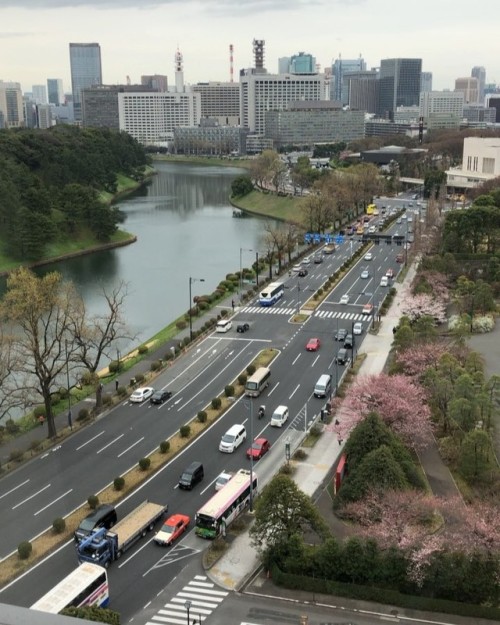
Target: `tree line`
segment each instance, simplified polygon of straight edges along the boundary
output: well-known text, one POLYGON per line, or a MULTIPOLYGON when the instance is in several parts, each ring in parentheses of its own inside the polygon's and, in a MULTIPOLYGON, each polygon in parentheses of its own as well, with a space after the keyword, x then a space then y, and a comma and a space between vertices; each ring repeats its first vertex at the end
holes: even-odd
POLYGON ((117 173, 139 180, 143 177, 148 158, 142 146, 128 134, 107 129, 84 129, 63 125, 48 130, 26 129, 0 130, 0 245, 5 255, 13 259, 33 261, 43 257, 49 244, 88 235, 104 243, 113 235, 121 218, 118 208, 105 204, 100 197, 101 192, 115 193, 117 189, 117 173))

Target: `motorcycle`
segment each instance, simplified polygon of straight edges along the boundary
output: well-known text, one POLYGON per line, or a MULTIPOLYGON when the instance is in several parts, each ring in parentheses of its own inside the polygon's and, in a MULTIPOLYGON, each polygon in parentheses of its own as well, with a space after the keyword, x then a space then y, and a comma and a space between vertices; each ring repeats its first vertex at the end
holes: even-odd
POLYGON ((258 418, 259 420, 263 418, 265 415, 265 405, 261 405, 258 410, 258 418))

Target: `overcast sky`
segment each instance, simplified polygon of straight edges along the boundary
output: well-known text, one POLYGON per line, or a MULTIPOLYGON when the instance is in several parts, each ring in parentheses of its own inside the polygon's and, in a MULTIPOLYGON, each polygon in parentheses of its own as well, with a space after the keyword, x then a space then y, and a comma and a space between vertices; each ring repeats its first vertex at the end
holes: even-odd
POLYGON ((254 38, 265 40, 265 67, 272 73, 278 72, 278 58, 303 51, 312 54, 323 69, 341 54, 344 59, 363 57, 369 68, 379 66, 381 58, 414 57, 423 59, 423 70, 433 72, 433 89, 454 88, 455 77, 470 75, 472 65, 485 66, 487 82, 500 82, 500 51, 499 46, 500 0, 483 0, 477 5, 467 0, 28 0, 0 0, 0 80, 20 82, 24 91, 31 91, 32 84, 46 84, 46 78, 62 78, 65 92, 71 91, 68 42, 95 42, 100 43, 104 84, 124 83, 129 75, 132 83, 139 82, 141 74, 166 74, 174 85, 174 57, 177 46, 183 54, 185 82, 224 81, 230 78, 229 45, 234 45, 234 78, 238 81, 238 69, 253 66, 252 43, 254 38))

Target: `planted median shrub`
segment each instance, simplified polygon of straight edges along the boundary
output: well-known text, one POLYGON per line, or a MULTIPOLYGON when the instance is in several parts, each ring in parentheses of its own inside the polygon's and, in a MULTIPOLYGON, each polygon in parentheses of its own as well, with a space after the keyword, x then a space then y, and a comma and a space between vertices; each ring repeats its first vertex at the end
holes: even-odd
POLYGON ((59 517, 55 519, 54 520, 52 526, 53 532, 56 534, 60 534, 64 532, 66 528, 66 523, 64 518, 60 517, 59 517))
POLYGON ((119 386, 117 392, 120 397, 124 397, 127 393, 127 390, 125 386, 119 386))
POLYGON ((206 411, 202 411, 199 411, 197 415, 197 418, 200 423, 205 423, 207 420, 207 415, 206 411))
POLYGON ((234 386, 232 385, 226 385, 224 391, 226 397, 230 397, 234 396, 234 391, 235 393, 234 386))
POLYGON ((99 500, 98 496, 94 495, 92 495, 88 497, 87 502, 91 510, 95 510, 98 506, 99 504, 99 500))
POLYGON ((189 438, 189 437, 191 433, 191 429, 189 425, 184 425, 180 427, 179 433, 182 439, 183 438, 189 438))
POLYGON ((122 491, 125 485, 125 481, 124 477, 120 476, 115 478, 113 482, 113 486, 115 491, 122 491))
POLYGON ((221 406, 221 399, 218 397, 212 398, 211 405, 214 410, 218 410, 221 406))
POLYGON ((248 376, 245 374, 240 374, 238 377, 238 382, 240 386, 245 386, 246 382, 247 382, 248 376))
POLYGON ((150 467, 151 463, 151 459, 149 458, 141 458, 139 461, 138 465, 141 471, 147 471, 150 467))
POLYGON ((22 541, 18 546, 18 553, 19 557, 21 560, 25 560, 29 558, 31 554, 33 549, 32 544, 28 541, 22 541))
POLYGON ((90 415, 89 410, 85 408, 83 408, 79 410, 77 418, 77 421, 84 421, 88 419, 90 415))
POLYGON ((251 376, 255 373, 256 369, 255 365, 251 364, 247 366, 246 371, 249 376, 251 376))
POLYGON ((144 374, 140 373, 137 373, 135 377, 136 382, 140 384, 144 382, 145 378, 144 374))
POLYGON ((23 459, 24 453, 21 449, 12 449, 10 453, 9 454, 9 461, 14 462, 19 462, 23 459))
POLYGON ((168 453, 170 449, 170 441, 166 440, 160 443, 159 448, 161 453, 164 454, 168 453))
POLYGON ((161 368, 161 362, 158 360, 154 360, 156 361, 151 362, 150 369, 154 372, 159 371, 161 368))

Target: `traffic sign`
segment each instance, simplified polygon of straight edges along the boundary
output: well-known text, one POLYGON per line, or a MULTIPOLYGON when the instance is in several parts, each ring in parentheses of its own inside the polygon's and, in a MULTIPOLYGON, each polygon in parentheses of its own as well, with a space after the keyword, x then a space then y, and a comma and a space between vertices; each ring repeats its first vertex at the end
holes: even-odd
POLYGON ((340 235, 337 235, 335 238, 335 243, 338 244, 342 244, 344 241, 344 236, 340 235))

